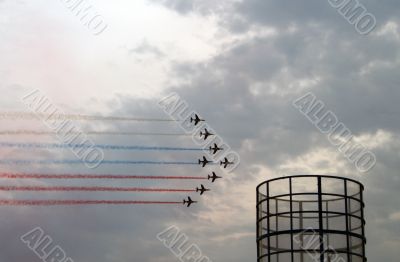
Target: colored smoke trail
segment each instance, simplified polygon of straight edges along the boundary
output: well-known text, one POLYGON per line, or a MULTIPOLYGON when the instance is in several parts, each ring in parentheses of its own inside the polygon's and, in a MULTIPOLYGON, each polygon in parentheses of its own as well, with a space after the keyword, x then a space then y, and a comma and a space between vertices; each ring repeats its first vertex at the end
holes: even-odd
MULTIPOLYGON (((99 131, 77 132, 71 131, 66 134, 71 135, 85 134, 88 135, 113 135, 134 136, 192 136, 192 134, 178 133, 164 133, 142 132, 128 132, 106 131, 99 131)), ((31 135, 40 136, 53 135, 57 135, 57 133, 55 132, 45 131, 23 130, 6 130, 4 131, 0 131, 0 135, 31 135)))
POLYGON ((59 120, 61 121, 65 119, 71 120, 86 121, 130 121, 151 122, 176 122, 176 120, 165 118, 144 118, 128 117, 106 116, 94 116, 90 115, 70 114, 45 114, 41 113, 19 112, 0 112, 0 119, 9 119, 36 120, 39 118, 47 120, 59 120))
POLYGON ((208 179, 204 177, 186 176, 150 176, 128 175, 99 175, 77 174, 58 174, 60 175, 54 174, 20 174, 4 173, 0 173, 0 178, 17 179, 136 179, 159 180, 204 180, 208 179))
MULTIPOLYGON (((30 165, 34 164, 45 165, 52 164, 56 165, 73 164, 97 164, 122 165, 198 165, 198 163, 196 162, 172 161, 171 162, 165 161, 140 161, 118 160, 112 160, 92 161, 70 160, 26 160, 4 159, 0 159, 0 164, 5 165, 30 165)), ((211 164, 216 164, 214 163, 208 163, 211 164)))
POLYGON ((132 146, 114 145, 110 145, 102 144, 91 146, 93 145, 81 144, 67 144, 45 143, 18 143, 0 142, 0 147, 16 148, 23 149, 55 149, 78 148, 85 148, 83 149, 96 148, 106 150, 128 150, 135 151, 133 150, 142 151, 202 151, 202 148, 193 148, 171 147, 145 146, 138 146, 134 145, 132 146))
POLYGON ((68 206, 75 205, 171 205, 182 204, 182 202, 162 201, 143 201, 121 200, 0 200, 0 206, 57 206, 70 205, 68 206))
POLYGON ((125 187, 95 187, 73 186, 0 186, 0 191, 33 191, 37 192, 50 191, 66 191, 73 192, 71 191, 92 192, 154 192, 167 193, 190 192, 197 192, 193 189, 178 189, 156 188, 147 188, 125 187))

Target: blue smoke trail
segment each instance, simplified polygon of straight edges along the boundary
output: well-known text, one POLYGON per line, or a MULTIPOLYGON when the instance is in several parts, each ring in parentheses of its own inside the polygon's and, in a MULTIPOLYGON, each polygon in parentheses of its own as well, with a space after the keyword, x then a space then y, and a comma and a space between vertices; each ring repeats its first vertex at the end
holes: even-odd
POLYGON ((0 147, 18 148, 23 149, 55 149, 78 148, 97 148, 107 150, 128 150, 151 151, 201 151, 204 149, 198 148, 192 148, 172 147, 168 147, 146 146, 135 146, 109 145, 102 144, 91 146, 93 145, 81 144, 67 144, 45 143, 18 143, 0 142, 0 147))
MULTIPOLYGON (((65 164, 80 164, 84 163, 89 164, 98 164, 100 161, 100 164, 121 165, 137 165, 141 164, 146 165, 198 165, 197 162, 173 161, 170 162, 166 161, 149 161, 145 160, 141 161, 117 160, 90 161, 72 160, 26 160, 4 159, 0 159, 0 164, 7 165, 22 165, 41 164, 45 165, 46 164, 56 164, 60 165, 65 164)), ((215 164, 214 162, 209 164, 215 164)))

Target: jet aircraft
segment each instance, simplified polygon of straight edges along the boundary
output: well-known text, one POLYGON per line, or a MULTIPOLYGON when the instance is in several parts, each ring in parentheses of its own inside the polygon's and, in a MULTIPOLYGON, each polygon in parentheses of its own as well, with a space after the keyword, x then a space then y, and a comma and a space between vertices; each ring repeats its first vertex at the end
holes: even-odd
POLYGON ((200 118, 196 113, 194 119, 192 116, 190 119, 191 124, 193 121, 195 125, 196 127, 198 123, 202 121, 206 121, 204 119, 200 119, 200 118))
POLYGON ((188 195, 188 200, 183 199, 185 200, 183 200, 183 205, 187 204, 187 207, 191 207, 189 206, 193 203, 197 203, 197 201, 193 201, 188 195))
POLYGON ((215 172, 212 172, 213 175, 211 176, 212 175, 208 175, 208 180, 212 179, 212 183, 215 182, 216 179, 223 178, 218 176, 217 176, 215 172))
POLYGON ((220 165, 222 166, 223 165, 225 169, 228 165, 235 164, 232 162, 228 161, 228 160, 225 156, 224 161, 220 161, 220 165))

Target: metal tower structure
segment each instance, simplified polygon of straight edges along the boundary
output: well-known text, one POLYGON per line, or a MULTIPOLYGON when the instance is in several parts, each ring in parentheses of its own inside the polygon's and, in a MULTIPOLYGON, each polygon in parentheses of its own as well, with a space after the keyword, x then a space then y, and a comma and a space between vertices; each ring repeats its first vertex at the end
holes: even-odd
POLYGON ((354 180, 342 177, 314 175, 299 175, 278 178, 269 180, 262 183, 257 187, 257 240, 258 262, 366 262, 365 247, 366 243, 363 194, 364 188, 362 184, 354 180))

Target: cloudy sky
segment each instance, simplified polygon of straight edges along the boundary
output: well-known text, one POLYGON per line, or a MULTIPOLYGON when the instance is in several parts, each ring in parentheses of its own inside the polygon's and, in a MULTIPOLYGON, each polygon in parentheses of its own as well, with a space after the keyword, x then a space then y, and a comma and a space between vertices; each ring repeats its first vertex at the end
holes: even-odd
MULTIPOLYGON (((73 10, 68 9, 68 1, 28 0, 0 0, 0 111, 29 111, 20 98, 37 89, 50 98, 54 105, 68 113, 79 114, 164 118, 169 117, 156 105, 159 100, 172 92, 178 93, 241 157, 240 166, 230 174, 217 170, 224 178, 192 208, 155 206, 127 207, 0 207, 0 261, 42 261, 19 238, 34 227, 41 227, 75 262, 116 261, 155 262, 180 261, 155 236, 166 228, 175 225, 214 262, 256 261, 255 210, 255 187, 262 181, 284 175, 307 174, 323 174, 345 176, 361 181, 365 185, 367 252, 369 261, 397 262, 400 245, 400 174, 400 127, 399 116, 400 82, 398 76, 400 65, 400 3, 396 0, 359 0, 376 19, 376 27, 368 34, 361 34, 326 0, 202 0, 188 0, 84 1, 102 16, 105 29, 99 34, 84 24, 73 10), (368 172, 362 173, 303 115, 292 105, 292 101, 311 91, 350 130, 356 140, 375 155, 378 163, 368 172)), ((22 166, 0 165, 0 172, 87 173, 106 173, 170 175, 205 175, 216 168, 201 169, 197 166, 180 167, 102 166, 91 171, 83 166, 22 166)), ((85 131, 108 130, 150 132, 182 132, 176 123, 124 123, 111 122, 75 122, 85 131)), ((96 136, 91 139, 97 143, 131 145, 194 146, 189 137, 172 138, 96 136)), ((1 148, 0 155, 2 159, 75 159, 70 151, 47 150, 29 151, 1 148)), ((106 158, 130 160, 149 158, 195 161, 200 156, 198 152, 174 153, 106 152, 106 158)), ((47 130, 45 125, 37 121, 17 121, 1 120, 0 130, 20 129, 47 130)), ((42 194, 0 193, 1 199, 40 198, 71 198, 71 194, 42 194)), ((181 201, 187 194, 120 194, 119 198, 144 198, 181 201)), ((0 142, 58 142, 55 137, 1 136, 0 142)), ((194 182, 154 183, 129 181, 131 186, 192 187, 194 182)), ((116 194, 98 193, 89 194, 76 193, 75 198, 113 198, 116 194)), ((38 184, 55 183, 50 181, 8 181, 3 179, 1 183, 38 184)), ((80 185, 90 182, 73 181, 80 185)), ((113 182, 114 186, 127 184, 113 182)))

